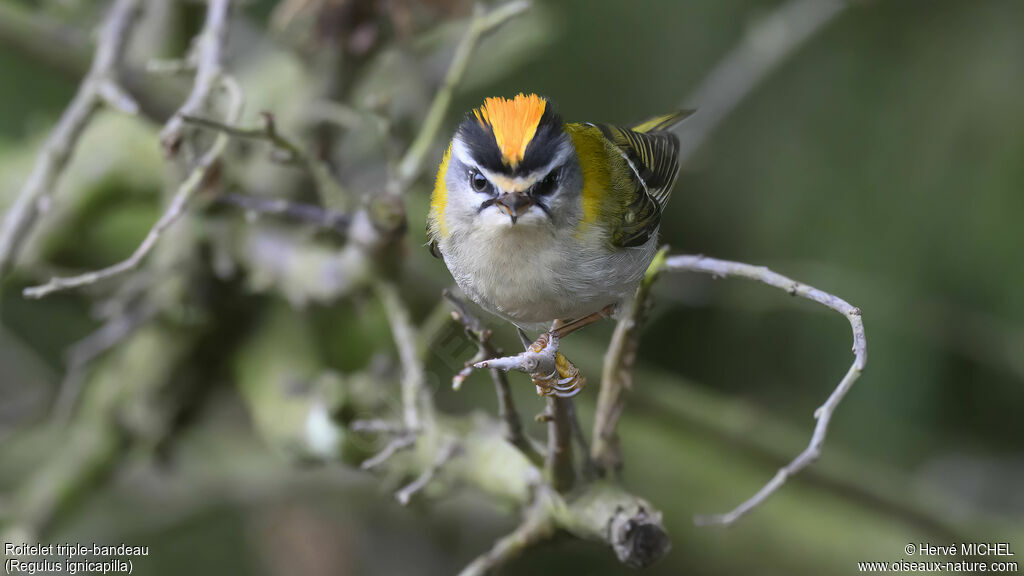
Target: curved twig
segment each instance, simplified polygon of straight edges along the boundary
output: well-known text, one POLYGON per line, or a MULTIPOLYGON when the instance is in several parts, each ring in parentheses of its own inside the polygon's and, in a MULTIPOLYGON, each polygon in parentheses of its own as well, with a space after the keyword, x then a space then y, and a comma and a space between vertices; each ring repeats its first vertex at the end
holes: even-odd
POLYGON ((664 265, 665 271, 686 271, 710 274, 715 277, 739 277, 754 280, 785 291, 790 294, 819 303, 845 316, 850 323, 853 335, 853 345, 854 361, 847 372, 825 402, 814 413, 817 423, 808 447, 791 462, 779 470, 775 476, 753 496, 728 513, 715 515, 699 516, 694 520, 697 525, 729 525, 762 503, 785 483, 788 478, 805 468, 818 458, 825 440, 829 423, 837 406, 861 374, 867 362, 866 340, 861 310, 840 298, 772 271, 765 267, 698 256, 669 256, 664 265))

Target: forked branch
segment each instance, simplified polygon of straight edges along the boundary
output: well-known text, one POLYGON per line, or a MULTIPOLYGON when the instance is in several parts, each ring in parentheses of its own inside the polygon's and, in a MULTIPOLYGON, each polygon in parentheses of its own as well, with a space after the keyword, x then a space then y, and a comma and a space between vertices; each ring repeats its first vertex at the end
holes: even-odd
POLYGON ((208 0, 204 27, 196 39, 194 59, 196 63, 196 77, 191 92, 176 114, 168 121, 161 132, 161 141, 166 152, 170 155, 176 154, 182 142, 184 125, 183 116, 202 114, 209 105, 213 93, 220 83, 224 68, 223 62, 227 39, 231 0, 208 0))
MULTIPOLYGON (((182 182, 168 207, 151 229, 142 242, 128 258, 114 265, 98 270, 75 276, 53 278, 43 285, 27 288, 23 292, 25 297, 36 299, 41 298, 55 292, 94 284, 136 269, 153 249, 165 231, 183 215, 188 202, 203 185, 212 169, 220 159, 228 143, 228 136, 221 134, 214 141, 196 164, 187 178, 182 182)), ((237 122, 241 114, 243 102, 241 91, 232 79, 222 76, 222 84, 227 89, 229 100, 227 115, 227 122, 237 122)))
MULTIPOLYGON (((506 373, 497 369, 489 369, 494 384, 498 403, 498 414, 504 423, 506 438, 536 464, 542 458, 526 435, 518 412, 515 405, 506 373)), ((453 317, 463 325, 468 336, 477 344, 478 350, 477 359, 487 359, 501 356, 501 350, 493 345, 490 340, 491 333, 469 309, 463 301, 447 290, 442 294, 454 307, 453 317)), ((473 367, 468 362, 466 367, 456 375, 453 386, 466 378, 473 367)))
POLYGON ((0 279, 4 276, 16 259, 21 246, 33 227, 40 213, 44 210, 83 132, 102 103, 129 114, 137 113, 139 105, 118 85, 118 72, 129 36, 138 18, 142 4, 140 0, 117 0, 109 12, 99 35, 99 43, 90 70, 80 85, 76 94, 48 138, 37 158, 31 174, 4 218, 0 231, 0 279))

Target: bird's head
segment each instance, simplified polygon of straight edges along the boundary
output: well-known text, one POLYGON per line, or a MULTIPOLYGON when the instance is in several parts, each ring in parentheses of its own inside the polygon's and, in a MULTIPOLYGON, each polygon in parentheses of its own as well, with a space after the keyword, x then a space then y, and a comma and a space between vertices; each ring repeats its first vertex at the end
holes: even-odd
POLYGON ((555 227, 562 225, 577 212, 582 180, 576 152, 562 120, 547 100, 536 95, 520 94, 511 99, 487 98, 483 105, 468 114, 459 127, 453 141, 445 179, 449 213, 456 212, 463 221, 478 225, 520 226, 525 228, 542 226, 555 227))

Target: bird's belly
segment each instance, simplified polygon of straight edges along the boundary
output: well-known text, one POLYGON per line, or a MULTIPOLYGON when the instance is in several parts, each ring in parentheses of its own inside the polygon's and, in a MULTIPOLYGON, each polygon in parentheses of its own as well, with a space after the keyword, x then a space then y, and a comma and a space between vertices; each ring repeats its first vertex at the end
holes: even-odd
POLYGON ((479 305, 524 327, 539 328, 555 319, 571 319, 585 316, 619 300, 632 293, 647 267, 654 252, 654 241, 647 247, 613 251, 601 242, 583 241, 569 234, 559 238, 552 237, 551 232, 523 227, 506 227, 495 230, 477 230, 460 238, 454 236, 441 246, 447 266, 461 289, 479 305))

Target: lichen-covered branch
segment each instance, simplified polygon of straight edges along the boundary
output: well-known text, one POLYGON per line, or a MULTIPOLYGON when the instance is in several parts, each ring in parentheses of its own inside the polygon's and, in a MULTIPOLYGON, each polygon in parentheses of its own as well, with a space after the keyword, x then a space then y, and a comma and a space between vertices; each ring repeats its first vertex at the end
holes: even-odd
POLYGON ((0 279, 7 273, 17 257, 21 246, 32 229, 40 213, 45 209, 81 135, 99 107, 103 103, 129 114, 137 114, 138 104, 118 85, 118 74, 125 46, 141 11, 142 2, 138 0, 117 0, 110 10, 99 34, 99 43, 90 69, 72 100, 46 141, 25 184, 20 191, 13 205, 8 209, 0 226, 0 279))
POLYGON ((853 346, 854 360, 847 372, 825 402, 814 413, 817 423, 808 447, 791 462, 779 470, 775 476, 756 494, 728 513, 709 516, 701 516, 695 519, 698 525, 720 524, 729 525, 762 503, 785 483, 788 478, 808 466, 818 458, 826 437, 828 426, 835 409, 863 371, 867 361, 866 340, 861 311, 841 298, 776 273, 765 267, 698 256, 681 255, 667 258, 664 264, 665 271, 679 272, 684 271, 703 273, 722 278, 735 277, 751 279, 785 291, 790 294, 819 303, 843 315, 850 323, 853 335, 853 346))

